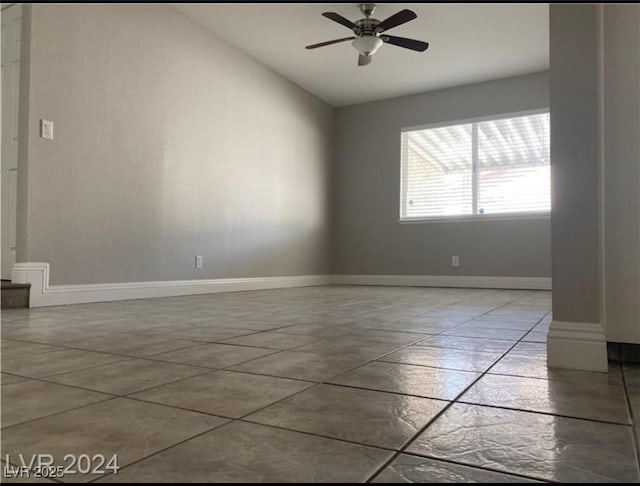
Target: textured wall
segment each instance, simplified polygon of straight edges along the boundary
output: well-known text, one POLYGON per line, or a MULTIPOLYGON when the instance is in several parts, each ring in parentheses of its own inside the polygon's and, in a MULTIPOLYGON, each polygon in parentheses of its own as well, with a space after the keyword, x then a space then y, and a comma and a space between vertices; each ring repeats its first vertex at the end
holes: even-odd
POLYGON ((504 221, 418 223, 402 224, 398 223, 400 198, 400 130, 405 127, 548 107, 548 73, 542 73, 435 91, 338 109, 336 125, 336 154, 333 178, 333 212, 334 228, 332 269, 334 273, 351 274, 401 274, 550 277, 550 226, 548 218, 504 221), (460 255, 460 268, 451 268, 451 255, 460 255))
POLYGON ((51 262, 53 284, 69 284, 257 276, 316 274, 328 272, 328 190, 333 110, 310 94, 220 41, 167 6, 135 4, 89 5, 33 4, 31 29, 28 211, 21 224, 28 237, 20 260, 51 262), (37 137, 40 117, 55 121, 55 141, 44 140, 37 137), (194 255, 204 255, 204 270, 194 269, 194 255))
POLYGON ((604 165, 604 225, 605 237, 604 272, 607 337, 608 341, 640 343, 640 5, 603 5, 603 90, 604 165))
POLYGON ((600 228, 599 219, 600 203, 599 188, 600 154, 598 71, 598 5, 571 5, 551 4, 550 9, 550 74, 551 136, 552 219, 553 316, 555 320, 578 322, 600 322, 600 228))

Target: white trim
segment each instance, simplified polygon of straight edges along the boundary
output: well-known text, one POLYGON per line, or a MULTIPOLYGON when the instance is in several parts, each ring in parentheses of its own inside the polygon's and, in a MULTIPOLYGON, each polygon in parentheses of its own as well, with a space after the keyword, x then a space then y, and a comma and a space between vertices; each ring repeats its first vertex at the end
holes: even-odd
POLYGON ((405 217, 398 220, 400 224, 438 223, 463 222, 498 221, 527 220, 535 219, 544 220, 549 220, 551 212, 547 211, 514 212, 510 213, 469 214, 457 215, 449 215, 426 217, 405 217))
POLYGON ((607 349, 605 331, 600 323, 589 323, 558 321, 552 321, 547 337, 547 363, 550 368, 565 368, 578 370, 608 372, 607 349))
POLYGON ((472 123, 472 169, 471 167, 472 175, 472 180, 471 184, 472 190, 472 215, 478 215, 478 197, 479 189, 478 185, 479 181, 478 176, 478 123, 472 123))
POLYGON ((325 285, 330 283, 330 275, 314 275, 238 278, 199 280, 141 282, 76 285, 49 285, 50 268, 48 263, 29 262, 31 263, 18 263, 13 267, 12 278, 13 283, 30 283, 30 306, 35 307, 109 301, 213 293, 325 285))
POLYGON ((394 286, 439 287, 474 288, 543 290, 551 290, 551 278, 543 277, 465 276, 392 275, 343 275, 332 275, 331 284, 348 285, 371 285, 394 286))
POLYGON ((473 117, 469 118, 450 120, 442 122, 436 122, 427 124, 405 127, 401 128, 401 133, 412 131, 416 131, 436 128, 440 128, 457 125, 475 123, 487 121, 498 120, 509 118, 513 118, 538 114, 549 113, 551 108, 547 105, 546 107, 520 111, 473 117))
POLYGON ((134 282, 95 284, 63 285, 50 285, 50 263, 40 262, 16 263, 13 268, 12 279, 14 283, 31 283, 30 296, 30 306, 35 307, 148 298, 200 294, 326 285, 334 284, 343 285, 367 285, 477 288, 544 290, 551 290, 551 279, 544 277, 508 277, 462 276, 390 275, 313 275, 236 278, 200 280, 134 282))

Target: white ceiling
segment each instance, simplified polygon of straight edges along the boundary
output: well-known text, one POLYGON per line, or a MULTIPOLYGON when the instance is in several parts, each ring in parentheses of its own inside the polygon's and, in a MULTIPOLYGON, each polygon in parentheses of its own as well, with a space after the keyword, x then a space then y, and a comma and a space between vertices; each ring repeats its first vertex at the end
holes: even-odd
POLYGON ((371 65, 357 67, 357 51, 347 42, 308 51, 304 45, 350 36, 350 30, 321 16, 322 11, 335 11, 353 21, 363 17, 355 4, 245 4, 171 4, 176 9, 207 28, 215 35, 243 51, 332 105, 341 106, 539 71, 548 69, 548 4, 379 4, 373 16, 381 20, 404 8, 410 8, 418 14, 417 19, 389 31, 390 35, 414 38, 430 42, 427 52, 420 53, 385 44, 375 55, 371 65))

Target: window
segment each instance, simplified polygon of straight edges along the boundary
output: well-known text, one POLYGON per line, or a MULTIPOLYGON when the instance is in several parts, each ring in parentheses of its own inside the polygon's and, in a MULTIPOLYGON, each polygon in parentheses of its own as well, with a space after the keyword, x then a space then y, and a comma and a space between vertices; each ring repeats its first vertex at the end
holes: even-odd
POLYGON ((511 215, 545 213, 550 210, 549 112, 512 116, 423 129, 407 129, 402 132, 401 207, 401 221, 466 216, 480 219, 486 215, 511 215))

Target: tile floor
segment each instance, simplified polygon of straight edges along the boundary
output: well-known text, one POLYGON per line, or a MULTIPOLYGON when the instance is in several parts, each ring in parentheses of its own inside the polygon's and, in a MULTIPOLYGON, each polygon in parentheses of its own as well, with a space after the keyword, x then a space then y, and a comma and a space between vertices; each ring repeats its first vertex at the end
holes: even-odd
POLYGON ((9 311, 2 312, 2 458, 14 465, 36 453, 49 453, 62 465, 66 454, 118 455, 118 474, 68 474, 61 481, 338 482, 434 482, 639 481, 640 367, 612 365, 608 374, 547 369, 544 339, 550 320, 549 292, 333 286, 180 297, 9 311))

